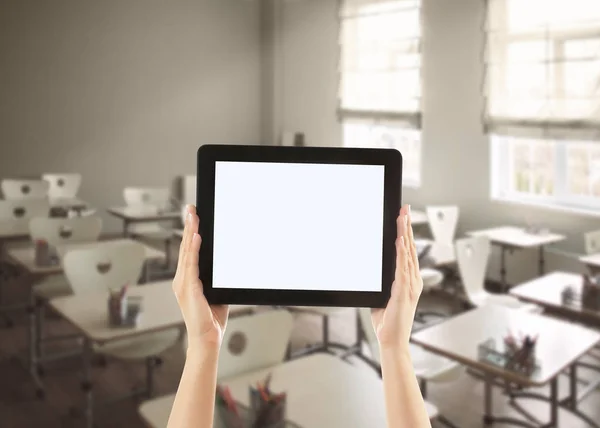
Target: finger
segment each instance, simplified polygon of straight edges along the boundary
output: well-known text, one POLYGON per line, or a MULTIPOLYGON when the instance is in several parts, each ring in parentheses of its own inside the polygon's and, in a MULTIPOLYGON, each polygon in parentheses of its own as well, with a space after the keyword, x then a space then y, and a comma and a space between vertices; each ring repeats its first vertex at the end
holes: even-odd
POLYGON ((189 249, 189 253, 186 257, 186 272, 185 279, 189 278, 190 285, 194 288, 198 288, 202 289, 201 281, 199 281, 199 254, 201 243, 201 238, 199 234, 195 232, 192 238, 189 249))
POLYGON ((409 225, 409 205, 402 206, 401 215, 403 223, 403 227, 404 249, 406 253, 406 261, 408 268, 408 274, 409 286, 412 287, 412 282, 415 277, 416 273, 416 267, 413 260, 411 250, 412 245, 411 236, 409 225))
POLYGON ((420 270, 417 249, 416 251, 416 247, 412 225, 411 214, 411 208, 409 204, 408 211, 409 211, 407 228, 408 228, 411 258, 415 267, 417 274, 420 270))
POLYGON ((406 283, 409 282, 408 269, 408 260, 405 243, 404 236, 400 236, 397 242, 396 249, 397 254, 396 265, 395 283, 392 287, 392 295, 396 300, 402 295, 401 290, 403 288, 410 285, 406 283))
POLYGON ((191 263, 190 258, 194 257, 194 253, 197 257, 199 249, 199 242, 198 245, 198 251, 194 251, 193 247, 195 239, 200 239, 198 232, 197 234, 199 220, 197 215, 190 213, 190 218, 187 225, 188 229, 187 235, 189 235, 186 246, 183 250, 182 260, 181 260, 184 276, 187 279, 198 278, 198 271, 190 271, 190 267, 191 263), (195 236, 198 235, 198 238, 195 236))
POLYGON ((184 224, 184 228, 180 245, 178 259, 178 267, 177 271, 179 272, 179 266, 181 266, 183 262, 183 258, 185 251, 186 246, 187 248, 188 242, 189 231, 190 229, 189 225, 191 218, 192 212, 195 212, 195 208, 191 205, 186 205, 186 214, 184 224))

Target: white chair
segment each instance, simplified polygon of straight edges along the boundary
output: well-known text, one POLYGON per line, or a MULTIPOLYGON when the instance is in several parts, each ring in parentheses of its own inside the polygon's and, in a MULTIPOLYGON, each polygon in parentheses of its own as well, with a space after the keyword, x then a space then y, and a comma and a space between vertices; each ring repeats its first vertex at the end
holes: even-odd
MULTIPOLYGON (((142 244, 125 241, 107 241, 88 248, 68 251, 63 258, 63 268, 74 294, 83 294, 90 293, 118 288, 126 284, 136 285, 142 271, 145 258, 145 250, 142 244)), ((96 353, 120 360, 133 361, 145 360, 147 373, 145 389, 136 393, 142 392, 148 396, 152 395, 154 368, 161 362, 159 355, 179 342, 183 337, 181 328, 174 328, 164 331, 149 333, 143 335, 108 343, 94 348, 96 353)), ((105 305, 106 301, 97 303, 105 305)))
POLYGON ((67 199, 76 197, 82 182, 82 175, 73 173, 71 174, 43 174, 41 178, 49 183, 49 187, 48 196, 51 198, 63 198, 67 199))
POLYGON ((453 245, 459 216, 459 208, 456 206, 430 206, 426 208, 426 212, 430 229, 436 243, 444 245, 453 245))
POLYGON ((0 304, 1 308, 0 311, 8 326, 13 326, 13 321, 5 315, 6 312, 24 309, 26 305, 22 304, 12 305, 4 305, 2 301, 2 287, 10 281, 22 275, 24 271, 16 265, 3 259, 3 250, 1 242, 3 238, 21 238, 26 239, 29 234, 29 223, 32 218, 48 216, 50 212, 50 206, 47 198, 41 199, 26 199, 0 200, 0 304))
MULTIPOLYGON (((270 310, 268 311, 229 319, 220 352, 219 357, 217 379, 221 382, 258 371, 277 366, 283 363, 293 327, 293 316, 287 310, 270 310)), ((175 394, 144 402, 140 407, 139 411, 148 426, 154 428, 162 428, 166 427, 175 396, 175 394)), ((184 354, 187 347, 187 341, 184 341, 184 354)), ((216 421, 215 426, 222 426, 216 421)), ((340 364, 347 364, 341 361, 340 364)), ((218 414, 214 416, 218 418, 218 414)))
POLYGON ((459 240, 455 242, 458 267, 464 290, 467 299, 470 304, 475 307, 480 307, 490 304, 494 304, 527 311, 530 312, 540 312, 541 309, 536 305, 528 304, 523 303, 513 296, 494 294, 488 292, 484 289, 487 267, 491 251, 491 244, 488 238, 484 237, 472 237, 459 240))
POLYGON ((0 182, 0 187, 5 199, 39 199, 48 197, 49 183, 43 180, 21 179, 5 179, 0 182))
MULTIPOLYGON (((410 346, 411 357, 416 375, 419 381, 423 397, 426 400, 427 388, 428 383, 442 383, 454 381, 460 377, 464 371, 464 367, 459 364, 447 359, 428 352, 412 344, 410 346)), ((360 358, 376 370, 381 376, 381 360, 378 341, 371 320, 371 309, 367 308, 360 308, 359 312, 361 328, 364 334, 365 341, 372 356, 371 359, 364 357, 362 353, 357 354, 360 358)), ((435 405, 426 401, 426 406, 430 419, 436 419, 448 426, 453 427, 454 425, 441 415, 435 405)))
MULTIPOLYGON (((57 218, 47 218, 37 217, 32 219, 29 223, 30 236, 32 241, 45 240, 51 248, 58 252, 57 256, 62 256, 60 246, 68 244, 90 243, 99 240, 102 228, 102 221, 100 217, 91 217, 57 218)), ((35 283, 32 290, 35 298, 35 311, 30 322, 34 323, 35 333, 35 353, 41 357, 44 353, 42 342, 60 340, 71 337, 73 335, 45 337, 44 332, 45 307, 49 299, 72 294, 72 289, 64 274, 47 275, 42 280, 35 283)))
POLYGON ((49 201, 45 198, 38 199, 22 199, 0 200, 0 239, 4 236, 12 237, 20 235, 26 236, 29 235, 29 224, 31 219, 37 217, 49 217, 50 209, 49 201))
POLYGON ((584 235, 585 244, 585 248, 586 254, 590 255, 593 254, 600 253, 600 229, 595 231, 589 232, 584 235))

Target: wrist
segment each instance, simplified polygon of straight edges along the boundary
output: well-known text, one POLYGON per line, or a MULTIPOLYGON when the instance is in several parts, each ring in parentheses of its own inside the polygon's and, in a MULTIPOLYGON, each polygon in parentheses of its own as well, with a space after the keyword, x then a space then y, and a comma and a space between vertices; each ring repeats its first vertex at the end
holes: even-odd
POLYGON ((408 343, 403 344, 380 344, 380 354, 382 359, 386 357, 391 357, 395 359, 399 359, 404 361, 411 362, 411 358, 410 347, 408 343))
POLYGON ((218 360, 220 347, 216 346, 204 344, 195 344, 189 343, 186 352, 186 361, 190 360, 194 362, 205 363, 218 360))

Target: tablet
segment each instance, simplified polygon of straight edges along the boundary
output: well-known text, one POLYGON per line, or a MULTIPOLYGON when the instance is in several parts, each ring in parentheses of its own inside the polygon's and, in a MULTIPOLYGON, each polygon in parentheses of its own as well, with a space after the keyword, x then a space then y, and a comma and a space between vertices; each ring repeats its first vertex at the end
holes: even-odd
POLYGON ((384 307, 388 302, 395 271, 396 220, 400 210, 402 157, 396 149, 327 148, 309 147, 204 145, 197 152, 197 209, 200 220, 199 232, 202 238, 199 262, 200 275, 207 300, 212 304, 374 307, 384 307))

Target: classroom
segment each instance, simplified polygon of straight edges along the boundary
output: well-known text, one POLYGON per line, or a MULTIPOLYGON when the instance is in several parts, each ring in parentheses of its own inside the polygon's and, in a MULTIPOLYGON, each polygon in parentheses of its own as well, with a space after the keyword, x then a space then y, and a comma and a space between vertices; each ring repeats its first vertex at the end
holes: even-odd
MULTIPOLYGON (((189 352, 185 321, 175 295, 178 265, 186 240, 187 205, 197 204, 197 149, 209 144, 229 145, 396 149, 403 155, 401 203, 408 204, 422 288, 408 340, 412 369, 432 428, 521 427, 600 428, 600 2, 596 0, 169 0, 4 0, 0 2, 0 428, 91 427, 166 428, 189 352), (124 294, 130 317, 121 311, 124 294)), ((231 305, 219 355, 214 427, 391 428, 385 396, 382 355, 369 308, 310 306, 231 305), (251 425, 253 387, 263 390, 272 377, 274 388, 285 394, 279 422, 251 425), (248 416, 243 426, 231 416, 240 411, 248 416)))

